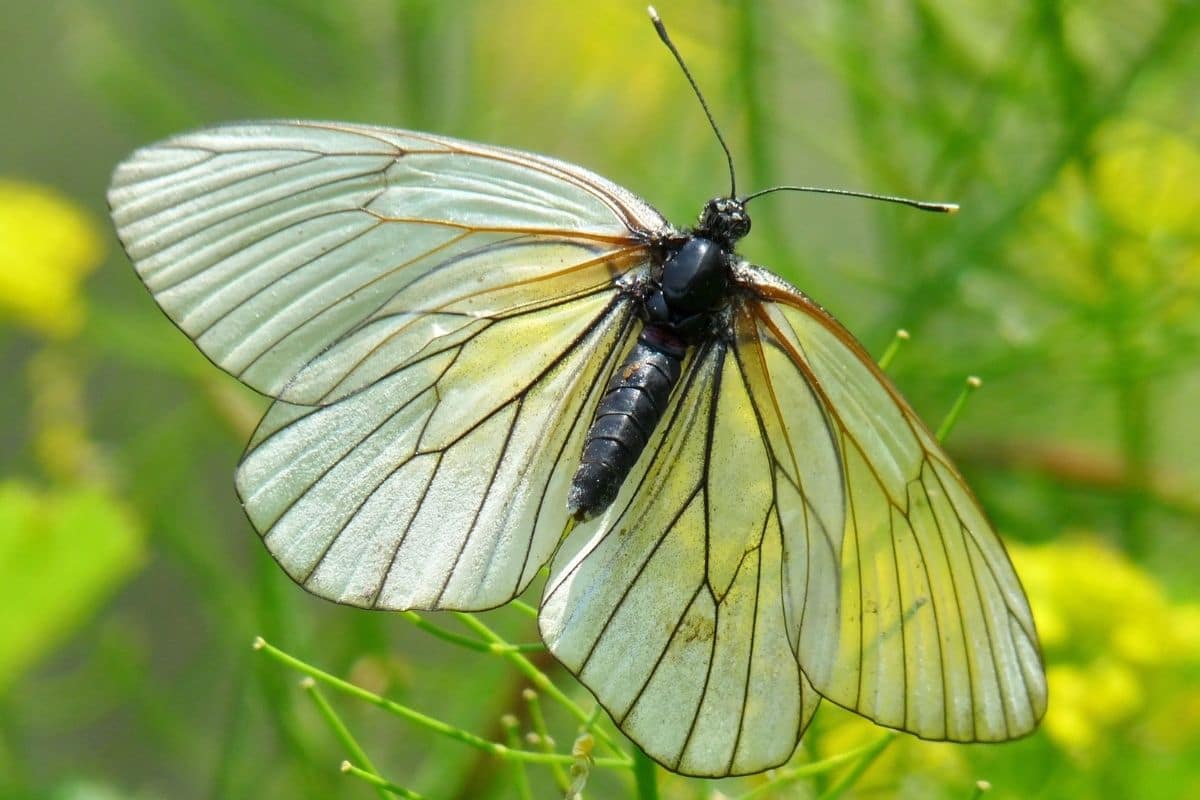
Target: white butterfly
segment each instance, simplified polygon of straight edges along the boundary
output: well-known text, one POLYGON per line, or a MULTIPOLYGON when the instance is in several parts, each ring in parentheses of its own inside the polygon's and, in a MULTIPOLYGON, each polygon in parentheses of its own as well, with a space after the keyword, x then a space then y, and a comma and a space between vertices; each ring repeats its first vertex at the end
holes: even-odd
POLYGON ((718 230, 745 201, 720 197, 696 231, 677 230, 643 200, 589 171, 541 156, 422 133, 338 123, 266 122, 218 126, 142 148, 116 169, 109 194, 113 220, 136 270, 162 309, 216 365, 275 400, 238 465, 237 487, 248 515, 275 559, 302 587, 337 602, 377 609, 488 609, 516 597, 551 562, 538 622, 546 646, 600 701, 623 731, 659 763, 681 773, 714 777, 760 771, 787 761, 822 696, 883 724, 931 739, 996 742, 1033 730, 1046 708, 1046 686, 1031 612, 1003 547, 940 445, 852 336, 804 293, 732 253, 737 231, 718 230), (697 329, 680 333, 679 377, 613 501, 567 505, 575 475, 603 394, 634 381, 643 362, 628 356, 645 329, 685 331, 677 303, 657 318, 655 302, 674 257, 705 236, 720 248, 721 288, 697 329))

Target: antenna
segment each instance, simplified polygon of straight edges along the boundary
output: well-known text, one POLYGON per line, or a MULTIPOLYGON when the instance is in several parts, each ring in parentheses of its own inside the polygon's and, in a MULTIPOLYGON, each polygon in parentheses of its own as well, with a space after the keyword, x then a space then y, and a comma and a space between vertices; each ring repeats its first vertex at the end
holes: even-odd
POLYGON ((729 199, 736 199, 736 180, 733 159, 729 149, 701 92, 678 50, 671 40, 661 19, 653 6, 649 6, 647 11, 661 41, 666 45, 677 61, 700 103, 727 159, 731 185, 729 199))
POLYGON ((761 190, 744 197, 740 201, 743 206, 753 199, 763 195, 778 191, 790 191, 819 193, 863 198, 899 204, 931 212, 951 214, 957 213, 959 209, 958 204, 915 200, 908 198, 847 190, 820 187, 783 185, 761 190))

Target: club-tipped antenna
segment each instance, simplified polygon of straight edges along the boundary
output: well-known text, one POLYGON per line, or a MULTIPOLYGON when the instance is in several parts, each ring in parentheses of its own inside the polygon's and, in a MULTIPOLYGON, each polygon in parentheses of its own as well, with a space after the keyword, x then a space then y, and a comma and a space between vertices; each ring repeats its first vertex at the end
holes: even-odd
POLYGON ((909 198, 848 190, 821 187, 784 185, 773 187, 758 191, 739 200, 744 205, 754 198, 777 191, 791 191, 829 194, 856 197, 899 204, 925 211, 940 213, 953 214, 958 212, 959 208, 958 204, 926 201, 921 201, 909 198))
POLYGON ((697 84, 680 53, 671 40, 657 11, 653 6, 648 6, 648 13, 658 35, 677 61, 700 103, 727 159, 731 185, 729 197, 732 199, 736 198, 736 181, 733 157, 708 105, 697 84))

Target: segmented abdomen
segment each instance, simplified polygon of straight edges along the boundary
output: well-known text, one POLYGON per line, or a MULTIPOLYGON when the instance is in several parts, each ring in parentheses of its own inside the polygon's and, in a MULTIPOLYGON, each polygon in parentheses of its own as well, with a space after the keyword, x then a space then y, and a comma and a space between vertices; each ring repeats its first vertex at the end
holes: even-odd
POLYGON ((597 515, 611 504, 667 407, 671 392, 678 380, 686 348, 672 333, 651 324, 642 331, 636 344, 609 382, 586 438, 582 458, 568 493, 568 510, 579 520, 597 515))

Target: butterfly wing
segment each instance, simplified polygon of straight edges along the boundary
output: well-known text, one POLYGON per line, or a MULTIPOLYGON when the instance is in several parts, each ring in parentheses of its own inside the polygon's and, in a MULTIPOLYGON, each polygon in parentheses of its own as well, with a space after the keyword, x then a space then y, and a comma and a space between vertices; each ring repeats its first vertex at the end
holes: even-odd
POLYGON ((882 724, 936 740, 999 741, 1031 732, 1046 710, 1046 683, 1030 608, 1002 544, 940 445, 852 336, 817 304, 767 271, 742 264, 738 280, 758 297, 740 305, 737 323, 738 357, 752 375, 753 406, 776 466, 777 484, 788 488, 779 499, 787 554, 784 571, 788 631, 805 674, 820 695, 882 724), (821 483, 803 475, 803 463, 813 457, 837 463, 821 483), (815 539, 796 508, 821 510, 824 536, 815 539), (813 437, 818 421, 825 433, 813 437), (828 501, 838 496, 841 510, 828 501))
POLYGON ((320 596, 355 605, 386 608, 486 608, 501 604, 523 589, 552 551, 566 523, 566 485, 597 395, 633 333, 632 303, 619 285, 645 280, 650 236, 670 229, 657 212, 620 188, 578 167, 532 155, 418 133, 332 123, 275 122, 217 127, 141 149, 117 169, 109 195, 117 230, 137 270, 163 310, 219 366, 276 399, 238 466, 237 485, 248 515, 287 574, 320 596))
POLYGON ((539 156, 420 133, 339 123, 270 122, 221 126, 179 136, 139 150, 116 168, 108 196, 118 233, 138 273, 162 309, 218 366, 265 394, 294 403, 324 404, 377 381, 397 361, 425 345, 411 324, 413 316, 433 317, 425 323, 455 330, 496 309, 529 310, 529 304, 590 288, 591 274, 609 255, 643 248, 647 234, 670 229, 660 214, 625 190, 583 169, 539 156))
POLYGON ((819 699, 803 678, 789 643, 783 575, 789 555, 776 498, 770 452, 756 422, 751 389, 729 342, 717 340, 700 346, 685 364, 681 381, 657 430, 614 503, 601 516, 575 527, 555 556, 539 616, 540 631, 551 652, 589 688, 621 728, 655 760, 676 772, 709 777, 758 772, 788 760, 819 699))
POLYGON ((821 695, 879 722, 932 739, 979 741, 1013 738, 1031 730, 1046 709, 1045 682, 1030 610, 1001 543, 936 441, 852 337, 808 298, 764 270, 741 264, 735 276, 747 292, 732 302, 727 335, 701 346, 688 363, 664 420, 609 511, 573 530, 554 559, 539 618, 541 633, 551 651, 598 697, 624 732, 656 760, 676 772, 713 777, 759 771, 787 760, 821 695))
POLYGON ((245 509, 270 551, 295 580, 319 596, 362 607, 484 609, 504 603, 524 589, 555 548, 567 523, 566 493, 598 395, 635 333, 628 304, 610 289, 523 317, 500 320, 467 339, 438 345, 399 364, 391 375, 333 403, 315 407, 276 402, 256 432, 237 471, 237 484, 245 509))

